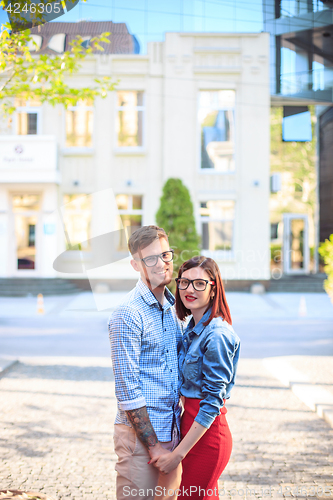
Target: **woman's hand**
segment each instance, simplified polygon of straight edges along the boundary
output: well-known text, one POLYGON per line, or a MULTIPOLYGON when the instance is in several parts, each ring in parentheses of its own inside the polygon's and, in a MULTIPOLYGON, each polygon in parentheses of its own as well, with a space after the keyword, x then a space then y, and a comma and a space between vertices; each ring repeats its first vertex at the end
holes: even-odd
POLYGON ((158 458, 150 460, 150 464, 154 465, 162 474, 167 474, 174 470, 179 464, 182 460, 183 457, 177 452, 177 448, 172 452, 164 455, 160 455, 158 458))

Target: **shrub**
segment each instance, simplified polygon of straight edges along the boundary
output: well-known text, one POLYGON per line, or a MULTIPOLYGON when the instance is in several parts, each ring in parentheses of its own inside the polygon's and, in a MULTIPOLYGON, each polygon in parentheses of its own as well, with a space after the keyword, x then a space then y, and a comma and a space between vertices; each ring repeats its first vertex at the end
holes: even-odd
POLYGON ((275 263, 281 262, 282 258, 282 249, 281 244, 271 243, 270 247, 271 255, 271 261, 277 262, 275 263))
MULTIPOLYGON (((193 211, 193 205, 191 200, 189 191, 180 179, 174 178, 170 178, 165 183, 160 200, 160 206, 156 214, 156 221, 159 226, 164 228, 170 239, 170 246, 175 250, 174 263, 174 277, 178 276, 178 270, 182 263, 196 255, 200 255, 199 246, 199 237, 196 232, 195 221, 193 211)), ((174 284, 170 287, 175 290, 174 284)))
POLYGON ((329 238, 325 240, 325 242, 320 244, 319 253, 323 260, 325 265, 323 270, 327 273, 327 278, 324 282, 324 287, 333 302, 333 234, 331 234, 329 238))

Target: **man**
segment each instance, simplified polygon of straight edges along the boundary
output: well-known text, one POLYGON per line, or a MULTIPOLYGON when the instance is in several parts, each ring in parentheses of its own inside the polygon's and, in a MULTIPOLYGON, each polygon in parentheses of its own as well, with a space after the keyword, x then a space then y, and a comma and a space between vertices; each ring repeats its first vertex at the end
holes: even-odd
POLYGON ((157 468, 149 464, 150 460, 165 453, 170 453, 179 441, 179 432, 180 410, 179 403, 177 345, 181 337, 181 331, 173 307, 174 297, 165 286, 171 282, 173 269, 173 252, 169 246, 168 238, 164 230, 156 226, 145 226, 133 232, 128 243, 129 249, 132 256, 131 265, 140 275, 139 282, 109 319, 109 328, 112 360, 118 406, 114 434, 115 449, 118 459, 116 466, 117 474, 117 500, 139 497, 153 500, 156 492, 160 498, 176 498, 181 476, 181 466, 168 475, 161 475, 157 468), (160 495, 162 491, 167 493, 164 497, 160 495))

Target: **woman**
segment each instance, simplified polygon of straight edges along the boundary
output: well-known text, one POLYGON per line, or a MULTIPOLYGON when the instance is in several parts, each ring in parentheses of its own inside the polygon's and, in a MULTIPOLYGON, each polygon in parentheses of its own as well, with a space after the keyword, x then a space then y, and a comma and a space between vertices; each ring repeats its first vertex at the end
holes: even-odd
POLYGON ((181 423, 182 440, 172 453, 160 456, 155 465, 164 473, 170 473, 182 460, 183 472, 182 481, 178 498, 205 499, 218 499, 218 479, 228 462, 231 454, 232 440, 226 417, 225 400, 229 398, 234 383, 240 344, 238 336, 234 333, 230 314, 219 269, 214 260, 202 256, 192 258, 181 266, 177 279, 176 302, 176 311, 180 320, 184 320, 187 316, 192 315, 183 337, 179 356, 180 378, 180 391, 184 400, 184 411, 181 423))

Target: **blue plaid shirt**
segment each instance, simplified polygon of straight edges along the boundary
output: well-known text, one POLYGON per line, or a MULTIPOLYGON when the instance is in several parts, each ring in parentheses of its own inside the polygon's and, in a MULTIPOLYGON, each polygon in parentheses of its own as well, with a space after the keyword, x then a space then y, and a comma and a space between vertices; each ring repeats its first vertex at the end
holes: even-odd
POLYGON ((111 316, 108 324, 111 347, 111 355, 115 380, 115 388, 118 405, 118 409, 115 424, 123 424, 131 426, 124 411, 135 409, 146 406, 151 423, 156 433, 158 440, 163 442, 172 440, 173 421, 179 429, 180 417, 178 375, 177 347, 181 339, 181 328, 176 316, 174 308, 174 296, 165 288, 165 300, 162 307, 158 301, 143 281, 139 279, 137 286, 129 294, 124 301, 111 316))

